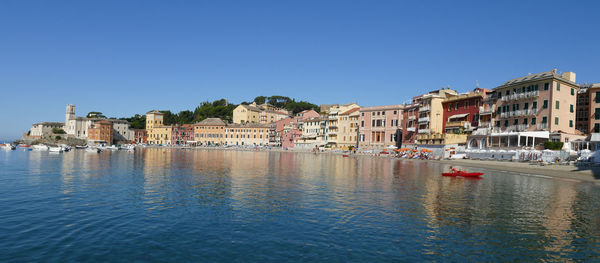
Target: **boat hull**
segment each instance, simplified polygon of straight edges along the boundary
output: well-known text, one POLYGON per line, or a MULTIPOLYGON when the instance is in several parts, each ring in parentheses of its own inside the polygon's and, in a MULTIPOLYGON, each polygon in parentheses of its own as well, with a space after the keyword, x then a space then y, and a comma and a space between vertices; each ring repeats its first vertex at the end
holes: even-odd
POLYGON ((462 172, 459 172, 455 173, 442 173, 442 176, 462 177, 479 177, 485 174, 483 173, 470 173, 462 172))

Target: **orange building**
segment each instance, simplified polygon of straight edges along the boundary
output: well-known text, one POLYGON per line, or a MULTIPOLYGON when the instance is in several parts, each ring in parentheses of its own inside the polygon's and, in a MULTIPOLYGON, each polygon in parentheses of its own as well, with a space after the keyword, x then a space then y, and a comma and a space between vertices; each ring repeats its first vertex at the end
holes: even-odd
POLYGON ((93 124, 93 127, 88 129, 88 142, 98 144, 104 143, 109 144, 113 144, 113 123, 109 121, 104 120, 102 121, 98 121, 93 124))

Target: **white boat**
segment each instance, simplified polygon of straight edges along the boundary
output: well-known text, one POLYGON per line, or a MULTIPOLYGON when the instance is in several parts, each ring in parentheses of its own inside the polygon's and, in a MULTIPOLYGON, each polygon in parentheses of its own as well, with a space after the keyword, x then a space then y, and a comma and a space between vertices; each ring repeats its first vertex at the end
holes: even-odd
POLYGON ((70 146, 65 144, 60 144, 59 146, 64 150, 62 151, 67 152, 71 150, 73 148, 70 146))
POLYGON ((3 144, 1 145, 3 149, 8 150, 15 150, 16 148, 17 147, 11 144, 3 144))
POLYGON ((85 149, 86 152, 95 153, 100 153, 102 150, 99 148, 91 147, 89 147, 85 149))
POLYGON ((50 152, 61 153, 63 152, 63 148, 61 147, 49 147, 49 150, 50 152))
POLYGON ((107 146, 106 149, 109 150, 118 150, 119 148, 117 146, 113 145, 111 146, 107 146))
POLYGON ((38 151, 48 151, 49 149, 49 147, 45 145, 41 144, 37 144, 39 145, 33 145, 32 148, 33 150, 38 151))
POLYGON ((78 149, 85 149, 89 147, 84 145, 82 145, 84 146, 80 145, 76 145, 75 148, 78 149))

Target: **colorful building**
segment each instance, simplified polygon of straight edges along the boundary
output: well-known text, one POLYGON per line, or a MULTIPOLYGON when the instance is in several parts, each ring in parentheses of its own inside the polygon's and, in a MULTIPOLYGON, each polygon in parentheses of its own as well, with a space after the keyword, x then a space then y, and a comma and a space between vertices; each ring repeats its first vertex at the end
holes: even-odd
POLYGON ((223 145, 225 142, 225 129, 227 125, 224 121, 218 118, 208 118, 193 125, 194 137, 194 142, 201 145, 223 145))
POLYGON ((228 145, 251 146, 264 146, 268 145, 269 141, 269 131, 270 127, 268 124, 249 123, 245 124, 231 124, 226 126, 223 141, 228 145))
POLYGON ((491 147, 536 147, 548 140, 565 142, 568 146, 569 139, 581 138, 581 134, 575 130, 576 115, 575 111, 579 86, 576 82, 576 75, 572 72, 567 72, 560 74, 555 70, 529 75, 509 80, 495 89, 497 95, 496 122, 491 140, 491 147))
POLYGON ((149 144, 158 145, 170 145, 172 136, 172 130, 171 126, 164 126, 164 114, 156 110, 152 110, 146 114, 146 128, 148 135, 147 140, 149 144))
POLYGON ((301 149, 313 149, 317 147, 323 147, 327 145, 327 138, 328 130, 327 125, 329 121, 329 117, 324 116, 320 117, 316 117, 307 119, 303 121, 302 132, 301 137, 295 140, 295 147, 301 149))
POLYGON ((414 102, 419 104, 419 112, 417 134, 442 134, 444 131, 444 110, 442 102, 447 99, 458 95, 457 92, 448 88, 437 90, 420 96, 413 98, 414 102))
POLYGON ((589 84, 583 85, 577 96, 576 125, 576 129, 581 132, 586 134, 595 133, 600 133, 600 83, 596 83, 594 84, 589 84))
POLYGON ((359 108, 361 107, 354 103, 348 103, 341 105, 337 105, 330 107, 326 113, 329 119, 327 126, 328 128, 327 136, 328 136, 327 142, 329 147, 341 149, 339 131, 340 133, 340 126, 341 113, 348 111, 355 108, 359 108))
POLYGON ((132 129, 134 133, 134 142, 138 144, 146 144, 148 135, 146 130, 144 129, 132 129))
POLYGON ((355 107, 339 114, 338 119, 337 147, 344 150, 349 149, 352 147, 358 147, 359 128, 360 116, 360 107, 355 107))
POLYGON ((237 124, 250 123, 259 123, 266 124, 275 122, 288 117, 290 115, 288 111, 284 109, 280 109, 273 106, 269 104, 264 104, 258 105, 254 103, 247 105, 241 104, 233 110, 233 122, 237 124))
POLYGON ((404 105, 403 116, 403 123, 402 136, 401 140, 403 145, 409 146, 417 143, 417 136, 419 108, 419 103, 412 103, 404 105))
POLYGON ((483 106, 483 101, 491 90, 476 88, 474 91, 450 97, 442 101, 442 106, 444 110, 443 117, 443 133, 463 134, 467 132, 471 132, 479 126, 479 111, 481 106, 483 106))
POLYGON ((171 126, 172 131, 171 132, 171 140, 172 144, 178 145, 182 145, 187 144, 194 142, 195 138, 194 137, 194 130, 191 124, 185 124, 183 125, 175 125, 171 126))
POLYGON ((363 150, 382 150, 390 146, 401 147, 402 121, 404 105, 389 105, 387 106, 365 107, 360 108, 360 115, 359 119, 360 123, 359 132, 359 147, 363 150))
POLYGON ((92 144, 113 144, 113 123, 109 121, 104 120, 102 121, 96 121, 93 125, 93 127, 88 129, 88 142, 92 144))

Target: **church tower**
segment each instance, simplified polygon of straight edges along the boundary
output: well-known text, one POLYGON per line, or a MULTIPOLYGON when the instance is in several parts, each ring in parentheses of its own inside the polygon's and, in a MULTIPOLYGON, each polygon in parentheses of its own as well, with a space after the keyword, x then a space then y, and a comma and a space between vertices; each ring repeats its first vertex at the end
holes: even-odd
POLYGON ((75 117, 75 105, 71 104, 68 104, 66 107, 65 121, 65 125, 68 125, 69 120, 74 119, 75 117))

